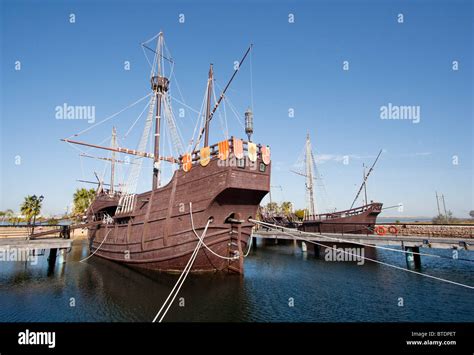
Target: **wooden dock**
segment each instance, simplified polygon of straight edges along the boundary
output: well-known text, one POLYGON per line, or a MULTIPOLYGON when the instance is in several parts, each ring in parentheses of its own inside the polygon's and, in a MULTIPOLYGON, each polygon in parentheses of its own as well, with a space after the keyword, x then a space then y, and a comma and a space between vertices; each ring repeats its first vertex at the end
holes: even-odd
POLYGON ((374 234, 345 234, 334 233, 314 234, 308 235, 297 230, 273 231, 258 230, 252 236, 263 239, 278 240, 291 240, 304 238, 310 241, 327 244, 330 243, 355 243, 368 244, 378 246, 422 247, 442 249, 459 249, 474 250, 474 238, 467 237, 465 238, 447 238, 428 236, 421 236, 417 235, 409 236, 387 235, 381 236, 374 234))
POLYGON ((4 261, 5 255, 9 255, 13 250, 15 254, 27 252, 27 255, 37 255, 43 251, 49 250, 49 255, 47 259, 48 269, 47 274, 51 276, 54 272, 58 251, 59 251, 62 256, 64 261, 68 249, 72 247, 72 240, 58 237, 38 238, 16 237, 9 237, 5 238, 0 238, 0 260, 4 261))
MULTIPOLYGON (((355 247, 364 249, 368 248, 373 250, 372 246, 388 247, 393 246, 399 246, 405 253, 407 267, 416 269, 421 267, 421 257, 420 248, 452 249, 453 250, 474 250, 474 239, 467 235, 465 238, 451 237, 447 238, 439 237, 414 235, 412 236, 366 234, 326 233, 322 234, 312 233, 304 233, 298 230, 285 228, 286 229, 275 229, 271 230, 260 229, 253 234, 254 238, 259 238, 265 240, 274 240, 276 244, 280 240, 293 240, 295 244, 301 241, 301 247, 303 252, 314 251, 315 256, 319 257, 330 249, 336 250, 340 247, 353 249, 355 247)), ((254 245, 257 246, 256 239, 254 245)))
POLYGON ((70 248, 72 245, 72 239, 57 238, 59 237, 52 238, 48 238, 28 239, 24 237, 13 237, 9 238, 0 238, 0 249, 14 249, 12 248, 21 249, 37 250, 48 249, 57 249, 70 248))

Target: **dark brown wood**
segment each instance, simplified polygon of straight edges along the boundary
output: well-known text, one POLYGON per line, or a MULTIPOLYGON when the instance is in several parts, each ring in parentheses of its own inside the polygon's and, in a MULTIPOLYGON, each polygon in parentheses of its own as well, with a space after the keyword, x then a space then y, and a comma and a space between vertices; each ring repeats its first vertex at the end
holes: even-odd
MULTIPOLYGON (((157 100, 154 146, 154 154, 121 148, 112 148, 64 139, 67 142, 154 159, 153 184, 152 189, 143 193, 130 195, 100 191, 89 207, 86 214, 91 252, 96 256, 135 267, 172 272, 182 272, 197 247, 200 238, 208 225, 207 234, 203 237, 208 249, 203 246, 199 249, 191 271, 209 271, 224 270, 243 273, 243 254, 247 247, 253 224, 248 220, 255 218, 259 204, 270 189, 271 163, 265 164, 262 159, 261 146, 258 146, 257 161, 250 164, 248 157, 237 162, 232 153, 232 140, 229 145, 230 155, 226 161, 218 159, 218 143, 210 146, 210 161, 205 167, 200 164, 200 151, 195 148, 192 154, 191 169, 186 172, 182 169, 181 158, 161 157, 159 149, 162 94, 168 90, 169 80, 162 76, 160 63, 156 75, 151 77, 151 87, 157 100), (158 159, 180 164, 169 183, 160 187, 158 159)), ((209 123, 239 69, 237 68, 211 111, 211 102, 213 73, 211 64, 209 78, 208 103, 206 113, 206 125, 199 135, 198 143, 206 130, 205 146, 209 144, 209 123)), ((239 63, 241 65, 250 51, 251 45, 239 63)), ((162 55, 160 49, 156 55, 162 55)), ((162 41, 161 33, 158 41, 162 41)))
POLYGON ((356 208, 332 213, 309 216, 305 219, 299 229, 306 232, 327 233, 373 234, 374 229, 377 217, 382 209, 382 203, 373 203, 356 208))
MULTIPOLYGON (((106 225, 102 224, 90 229, 91 250, 96 251, 95 255, 111 260, 138 267, 166 271, 181 271, 188 261, 198 241, 191 227, 189 201, 193 207, 193 219, 197 233, 201 235, 209 218, 213 220, 204 239, 205 243, 217 254, 227 257, 233 256, 236 250, 239 256, 236 260, 230 261, 217 257, 204 248, 199 251, 195 262, 191 271, 208 271, 223 270, 243 272, 242 255, 247 247, 253 224, 248 222, 248 218, 255 218, 260 201, 269 192, 271 165, 266 166, 265 172, 248 165, 244 168, 239 168, 213 158, 206 167, 196 163, 188 173, 178 169, 168 184, 158 189, 137 195, 136 202, 130 217, 123 217, 119 214, 114 216, 114 224, 118 225, 117 230, 106 230, 106 225), (228 220, 240 216, 242 223, 237 227, 228 220), (229 248, 229 243, 237 244, 236 248, 229 248), (148 199, 149 202, 143 205, 140 201, 148 199), (174 198, 174 202, 170 208, 169 201, 174 198), (166 231, 166 225, 171 226, 170 230, 166 231), (129 253, 130 259, 124 258, 129 253)), ((105 194, 97 197, 88 211, 88 220, 100 219, 101 213, 110 206, 110 201, 105 194)), ((262 162, 260 155, 256 163, 257 168, 262 162)), ((115 206, 119 205, 116 199, 115 206)))

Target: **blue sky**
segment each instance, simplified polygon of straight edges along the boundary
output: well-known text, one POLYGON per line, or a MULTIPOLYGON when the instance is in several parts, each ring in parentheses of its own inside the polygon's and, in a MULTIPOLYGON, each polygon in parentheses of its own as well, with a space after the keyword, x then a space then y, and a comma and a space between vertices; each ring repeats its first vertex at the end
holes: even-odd
MULTIPOLYGON (((232 73, 234 60, 239 60, 250 42, 255 44, 251 59, 243 65, 228 95, 241 117, 252 101, 250 90, 252 79, 255 126, 254 140, 272 146, 272 182, 274 200, 293 200, 296 207, 304 207, 304 180, 291 172, 302 151, 306 134, 310 133, 329 198, 323 200, 321 188, 316 191, 320 212, 329 206, 344 209, 349 207, 362 179, 362 163, 371 164, 379 149, 385 150, 368 183, 369 198, 389 206, 403 203, 404 211, 386 210, 386 216, 432 216, 436 214, 435 190, 444 194, 448 209, 465 218, 473 207, 473 4, 469 1, 228 1, 224 2, 148 1, 3 1, 1 5, 1 209, 11 208, 17 210, 25 194, 44 194, 44 213, 62 213, 70 202, 75 188, 85 186, 76 179, 93 180, 93 171, 103 172, 101 162, 79 158, 77 150, 58 140, 91 126, 84 120, 55 120, 55 107, 62 104, 96 106, 96 122, 125 107, 149 92, 149 68, 139 44, 162 30, 175 62, 175 73, 186 104, 199 110, 205 87, 209 63, 213 63, 217 83, 222 87, 232 73), (380 107, 388 104, 420 106, 420 122, 380 119, 380 107), (458 71, 452 70, 452 61, 459 61, 458 71), (130 61, 131 71, 124 70, 124 61, 130 61), (349 164, 343 165, 341 156, 349 156, 349 164), (71 12, 76 16, 75 24, 69 22, 71 12), (21 61, 21 70, 15 70, 15 61, 21 61), (343 70, 343 61, 349 61, 349 70, 343 70), (185 22, 179 23, 179 14, 184 14, 185 22), (294 24, 288 21, 290 13, 294 15, 294 24), (396 22, 400 12, 405 22, 396 22), (288 109, 294 109, 294 117, 289 117, 288 109)), ((113 124, 122 136, 144 106, 137 106, 80 138, 97 144, 109 136, 113 124)), ((192 132, 196 118, 188 109, 185 117, 176 119, 183 132, 192 132)), ((243 130, 227 106, 227 118, 231 134, 244 137, 243 130)), ((135 149, 142 128, 139 123, 124 145, 135 149)), ((224 137, 217 117, 213 122, 211 141, 216 142, 224 137)), ((149 186, 149 165, 145 165, 141 191, 149 186)), ((171 82, 171 94, 179 98, 177 87, 171 82)), ((182 107, 174 102, 175 111, 182 107)), ((88 151, 96 156, 104 153, 88 151)))

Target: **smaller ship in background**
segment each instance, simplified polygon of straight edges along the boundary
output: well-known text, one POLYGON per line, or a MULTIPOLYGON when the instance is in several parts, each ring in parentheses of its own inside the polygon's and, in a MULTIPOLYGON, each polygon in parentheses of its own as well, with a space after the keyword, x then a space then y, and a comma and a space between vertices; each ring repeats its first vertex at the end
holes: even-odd
POLYGON ((337 211, 321 214, 317 214, 316 210, 314 192, 314 182, 317 177, 315 174, 315 160, 312 151, 310 138, 308 133, 306 140, 304 159, 305 173, 294 171, 293 172, 306 178, 306 185, 307 207, 303 221, 297 229, 307 232, 324 233, 334 233, 373 234, 377 216, 381 213, 383 204, 379 202, 372 202, 368 203, 366 186, 368 178, 379 158, 381 154, 382 150, 380 151, 370 169, 365 174, 365 168, 363 181, 349 209, 341 211, 337 211), (357 207, 353 207, 358 198, 364 190, 364 205, 357 207))

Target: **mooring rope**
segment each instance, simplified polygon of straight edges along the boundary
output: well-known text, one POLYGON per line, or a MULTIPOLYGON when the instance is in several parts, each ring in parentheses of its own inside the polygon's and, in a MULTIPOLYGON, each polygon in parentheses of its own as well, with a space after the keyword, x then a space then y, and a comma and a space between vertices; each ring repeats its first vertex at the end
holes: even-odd
MULTIPOLYGON (((357 258, 359 258, 390 267, 400 270, 408 272, 440 281, 460 286, 470 289, 474 289, 474 286, 467 285, 453 281, 426 274, 394 265, 383 262, 363 256, 354 254, 343 250, 332 247, 331 250, 341 251, 346 254, 354 256, 357 258)), ((298 239, 314 244, 327 248, 329 246, 313 241, 309 240, 306 238, 296 236, 284 231, 281 232, 285 234, 294 238, 298 239)), ((274 227, 270 227, 267 223, 255 220, 249 220, 255 223, 265 225, 269 228, 273 230, 278 230, 283 228, 287 229, 287 228, 274 225, 274 227)))
POLYGON ((222 259, 227 260, 235 260, 239 258, 239 256, 228 257, 220 255, 216 253, 206 245, 203 239, 203 237, 200 237, 197 233, 194 226, 193 217, 192 206, 192 202, 190 202, 190 214, 192 229, 197 238, 201 241, 204 247, 214 255, 222 259))
POLYGON ((250 237, 249 236, 250 241, 248 245, 248 249, 246 253, 242 256, 245 258, 248 256, 252 247, 253 239, 253 228, 252 226, 250 237))
POLYGON ((105 241, 107 237, 112 230, 113 229, 110 229, 105 236, 99 246, 99 247, 94 250, 94 252, 85 258, 79 261, 80 262, 82 262, 88 259, 94 255, 100 248, 105 241))
POLYGON ((161 323, 174 301, 189 273, 196 258, 200 248, 201 248, 203 243, 201 238, 204 238, 207 231, 208 227, 211 222, 211 219, 209 219, 204 230, 202 235, 197 244, 191 256, 176 283, 152 322, 154 323, 160 315, 164 308, 167 303, 168 305, 166 309, 159 320, 159 323, 161 323), (169 303, 167 302, 173 294, 173 296, 169 303))
MULTIPOLYGON (((400 253, 409 254, 416 254, 416 255, 432 257, 437 258, 447 258, 442 256, 433 254, 417 252, 414 252, 385 247, 348 240, 335 237, 331 237, 323 234, 307 232, 296 230, 289 228, 281 226, 277 226, 279 229, 286 229, 292 232, 296 232, 299 234, 303 234, 311 236, 317 236, 338 242, 354 244, 372 248, 391 251, 400 253)), ((251 219, 250 222, 257 223, 261 224, 270 228, 269 226, 276 226, 266 222, 259 221, 251 219)), ((451 259, 450 257, 446 259, 451 259)))

